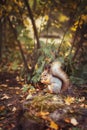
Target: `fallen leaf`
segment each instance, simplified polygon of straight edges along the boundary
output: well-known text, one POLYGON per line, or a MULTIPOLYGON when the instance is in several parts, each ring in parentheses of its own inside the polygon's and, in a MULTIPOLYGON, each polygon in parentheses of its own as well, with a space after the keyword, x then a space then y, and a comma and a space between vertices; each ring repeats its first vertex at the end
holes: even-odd
POLYGON ((3 94, 3 97, 1 98, 2 100, 5 99, 9 99, 10 98, 7 94, 3 94))
POLYGON ((70 123, 70 119, 69 118, 65 118, 64 121, 68 123, 70 123))
POLYGON ((10 103, 6 105, 8 106, 8 107, 13 105, 10 103))
POLYGON ((26 98, 26 100, 31 99, 33 98, 32 94, 29 94, 26 98))
POLYGON ((51 120, 50 124, 50 128, 55 129, 53 130, 58 130, 59 128, 57 124, 53 121, 51 120))
POLYGON ((74 97, 69 97, 69 95, 66 99, 65 97, 65 104, 70 105, 72 103, 74 103, 75 99, 74 97))
POLYGON ((49 115, 49 112, 44 112, 42 111, 37 114, 39 116, 45 116, 49 115))
POLYGON ((16 92, 17 95, 21 93, 17 91, 16 92))
POLYGON ((5 108, 5 106, 0 106, 0 111, 4 110, 5 108))
POLYGON ((50 112, 46 112, 40 111, 42 112, 39 112, 35 115, 38 116, 46 120, 50 120, 49 115, 48 117, 49 113, 50 112))
POLYGON ((15 112, 16 111, 16 107, 13 107, 12 111, 15 112))
POLYGON ((1 130, 3 129, 1 127, 4 125, 0 123, 0 129, 1 130))
POLYGON ((78 122, 77 121, 74 117, 70 119, 72 120, 70 121, 72 125, 73 124, 74 126, 78 125, 78 122))
POLYGON ((85 101, 85 97, 81 97, 80 99, 79 97, 79 102, 81 102, 85 101))

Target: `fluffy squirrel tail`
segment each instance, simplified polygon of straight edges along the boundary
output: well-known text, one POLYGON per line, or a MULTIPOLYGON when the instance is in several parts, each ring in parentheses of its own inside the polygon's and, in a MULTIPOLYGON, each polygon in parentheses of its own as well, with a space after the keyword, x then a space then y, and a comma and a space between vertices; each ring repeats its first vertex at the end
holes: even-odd
POLYGON ((53 76, 54 76, 60 79, 60 81, 61 79, 63 83, 62 88, 61 92, 62 90, 62 92, 68 89, 69 85, 69 79, 66 73, 62 70, 61 65, 61 63, 59 62, 53 62, 51 66, 51 70, 50 70, 53 76))

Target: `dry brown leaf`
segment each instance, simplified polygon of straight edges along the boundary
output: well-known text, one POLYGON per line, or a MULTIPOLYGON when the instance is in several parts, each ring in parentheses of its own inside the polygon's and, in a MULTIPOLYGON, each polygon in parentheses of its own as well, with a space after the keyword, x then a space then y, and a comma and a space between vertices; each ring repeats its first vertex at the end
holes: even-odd
POLYGON ((17 91, 16 92, 17 95, 21 93, 17 91))
POLYGON ((0 111, 4 110, 5 108, 5 106, 0 106, 0 111))
POLYGON ((69 118, 65 118, 64 121, 68 123, 70 123, 70 119, 69 118))
POLYGON ((16 111, 16 107, 13 107, 12 111, 15 112, 16 111))
POLYGON ((9 99, 10 98, 7 94, 3 94, 3 97, 1 98, 2 100, 5 99, 9 99))

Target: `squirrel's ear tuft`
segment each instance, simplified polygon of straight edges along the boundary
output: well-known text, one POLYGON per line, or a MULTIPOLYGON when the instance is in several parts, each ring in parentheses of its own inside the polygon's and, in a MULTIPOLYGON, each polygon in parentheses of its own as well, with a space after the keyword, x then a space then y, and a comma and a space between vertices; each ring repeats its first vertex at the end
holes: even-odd
POLYGON ((51 65, 50 64, 46 64, 45 66, 45 70, 46 70, 50 71, 51 65))

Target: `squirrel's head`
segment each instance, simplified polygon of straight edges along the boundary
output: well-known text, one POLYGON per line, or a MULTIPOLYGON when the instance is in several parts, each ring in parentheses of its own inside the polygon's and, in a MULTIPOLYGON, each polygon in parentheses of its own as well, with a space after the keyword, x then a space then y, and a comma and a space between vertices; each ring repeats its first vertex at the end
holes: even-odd
POLYGON ((50 79, 52 75, 50 75, 50 72, 49 74, 47 70, 44 70, 41 75, 41 83, 45 84, 49 84, 50 83, 50 79))
POLYGON ((50 64, 46 64, 44 68, 44 70, 46 70, 49 74, 51 66, 50 64))

